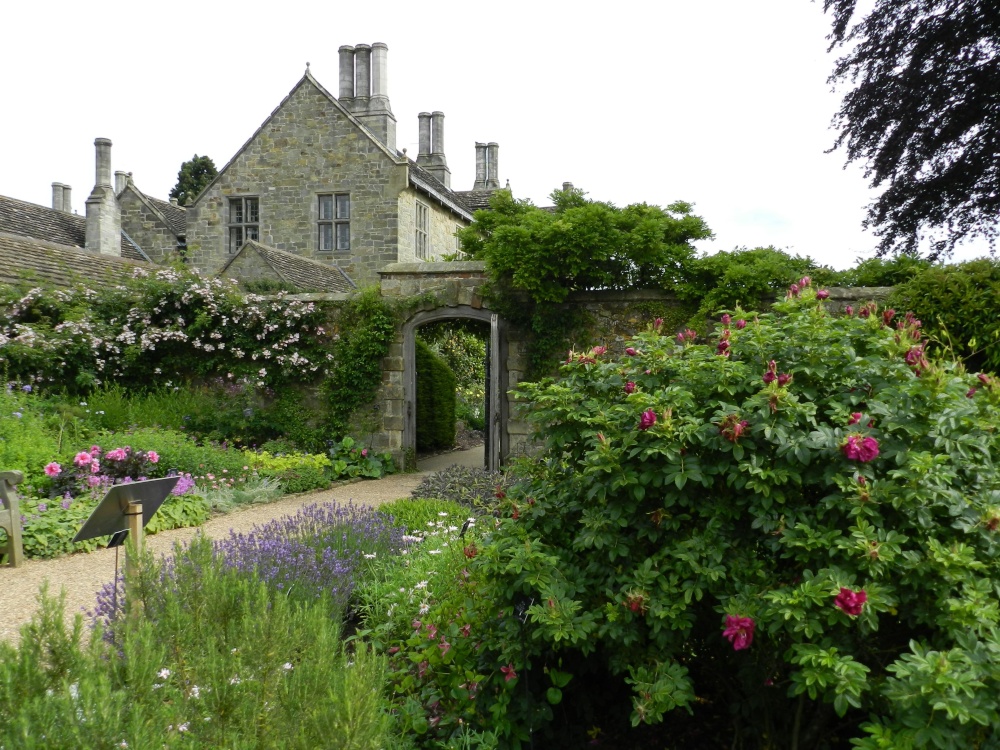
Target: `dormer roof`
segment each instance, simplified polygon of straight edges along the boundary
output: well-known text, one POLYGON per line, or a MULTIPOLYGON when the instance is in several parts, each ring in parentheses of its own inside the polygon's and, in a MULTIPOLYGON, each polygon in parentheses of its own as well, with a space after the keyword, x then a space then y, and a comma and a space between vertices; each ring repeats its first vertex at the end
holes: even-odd
POLYGON ((304 292, 327 292, 350 293, 356 289, 354 282, 339 268, 265 245, 250 239, 227 262, 219 272, 218 276, 225 276, 228 269, 240 258, 248 253, 255 253, 269 266, 280 279, 304 292))

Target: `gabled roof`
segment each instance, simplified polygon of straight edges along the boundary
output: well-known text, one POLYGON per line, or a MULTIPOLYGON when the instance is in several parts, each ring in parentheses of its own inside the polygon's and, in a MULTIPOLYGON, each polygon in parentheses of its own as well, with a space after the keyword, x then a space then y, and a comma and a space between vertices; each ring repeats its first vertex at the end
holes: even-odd
POLYGON ((129 179, 127 186, 122 192, 130 190, 141 200, 154 215, 158 217, 171 232, 179 239, 186 237, 186 208, 146 195, 129 179))
POLYGON ((410 182, 414 187, 423 192, 464 219, 471 222, 473 218, 471 211, 457 193, 444 186, 437 178, 408 158, 410 174, 410 182))
POLYGON ((105 284, 131 276, 136 268, 151 267, 149 263, 95 253, 76 248, 0 231, 0 283, 15 283, 32 279, 58 286, 67 287, 79 282, 105 284))
POLYGON ((224 166, 219 171, 215 178, 204 187, 195 200, 194 204, 198 203, 203 195, 220 179, 240 156, 267 126, 292 97, 304 84, 309 83, 325 96, 346 119, 353 124, 377 146, 384 154, 398 163, 402 163, 404 159, 401 155, 393 152, 381 141, 359 120, 350 112, 312 76, 308 68, 301 78, 279 104, 224 166))
MULTIPOLYGON (((86 223, 85 217, 0 195, 0 232, 64 246, 81 248, 85 247, 86 223)), ((148 260, 123 233, 121 251, 122 257, 138 260, 148 260)))
POLYGON ((490 199, 497 190, 491 189, 480 189, 468 191, 455 191, 455 193, 462 202, 472 211, 481 210, 490 208, 490 199))
POLYGON ((315 261, 301 256, 264 245, 256 241, 248 240, 243 246, 223 267, 217 275, 222 276, 235 261, 245 253, 253 252, 259 255, 281 279, 304 292, 333 292, 350 293, 356 289, 356 285, 340 268, 315 261))

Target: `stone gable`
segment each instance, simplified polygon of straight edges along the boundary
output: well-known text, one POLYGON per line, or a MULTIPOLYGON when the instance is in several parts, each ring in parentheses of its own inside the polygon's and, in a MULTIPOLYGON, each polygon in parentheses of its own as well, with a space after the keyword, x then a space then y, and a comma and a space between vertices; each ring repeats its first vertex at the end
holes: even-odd
POLYGON ((156 264, 168 263, 176 259, 180 239, 161 213, 149 199, 143 200, 136 188, 130 184, 118 197, 121 213, 121 228, 143 252, 156 264))
POLYGON ((198 199, 187 215, 187 254, 190 263, 205 273, 216 273, 229 259, 227 223, 230 197, 252 196, 259 199, 259 243, 338 267, 360 286, 377 282, 377 270, 395 261, 398 236, 398 196, 408 180, 405 161, 393 158, 307 75, 198 199), (319 194, 349 194, 351 251, 319 251, 319 194))

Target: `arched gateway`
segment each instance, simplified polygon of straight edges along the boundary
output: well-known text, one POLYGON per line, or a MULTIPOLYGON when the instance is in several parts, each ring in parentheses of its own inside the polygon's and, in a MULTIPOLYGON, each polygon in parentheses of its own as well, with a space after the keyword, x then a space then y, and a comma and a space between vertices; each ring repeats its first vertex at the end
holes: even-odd
POLYGON ((416 366, 415 341, 418 329, 424 325, 444 320, 474 320, 489 325, 489 338, 487 350, 487 404, 485 466, 494 471, 504 464, 511 451, 520 448, 527 430, 519 421, 511 420, 507 392, 522 378, 524 366, 519 344, 510 338, 511 333, 499 315, 484 306, 480 293, 486 278, 483 264, 478 262, 426 262, 393 264, 380 271, 382 295, 390 299, 422 298, 421 306, 403 324, 383 366, 383 428, 389 449, 403 456, 413 455, 416 445, 416 366))
POLYGON ((498 469, 507 453, 505 421, 506 381, 506 347, 498 315, 486 309, 476 309, 466 304, 417 313, 403 325, 403 361, 404 423, 402 445, 405 452, 416 451, 416 365, 415 342, 417 331, 422 325, 443 320, 475 320, 487 323, 490 327, 487 349, 486 378, 487 408, 485 434, 485 466, 492 471, 498 469))

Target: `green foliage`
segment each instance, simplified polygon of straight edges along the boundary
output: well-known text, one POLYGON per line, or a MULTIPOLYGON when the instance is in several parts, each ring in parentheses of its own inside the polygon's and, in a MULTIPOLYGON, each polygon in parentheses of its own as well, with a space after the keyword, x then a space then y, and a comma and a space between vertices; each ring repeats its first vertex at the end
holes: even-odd
POLYGON ((455 423, 456 379, 445 360, 434 353, 419 336, 416 340, 416 401, 417 449, 422 450, 429 450, 452 447, 455 442, 455 423))
POLYGON ((547 211, 513 199, 509 191, 498 191, 491 200, 491 211, 477 211, 474 224, 457 232, 465 251, 474 258, 485 261, 492 280, 509 279, 513 289, 526 293, 534 303, 564 302, 571 291, 592 289, 673 288, 686 264, 694 257, 693 241, 712 237, 704 221, 691 213, 692 205, 679 201, 664 209, 639 203, 620 209, 608 203, 587 200, 582 191, 573 189, 553 191, 554 211, 547 211))
POLYGON ((468 510, 480 515, 490 514, 505 496, 514 480, 509 470, 490 472, 483 468, 475 469, 457 464, 426 476, 411 493, 412 498, 435 498, 460 504, 468 510))
POLYGON ((42 469, 60 450, 58 435, 50 429, 42 412, 42 406, 34 396, 23 391, 16 386, 0 389, 0 471, 21 471, 26 477, 41 476, 42 469))
POLYGON ((376 454, 368 449, 360 445, 352 437, 348 436, 339 441, 333 441, 329 450, 329 455, 332 461, 332 473, 335 479, 362 477, 367 478, 380 478, 395 471, 395 467, 391 453, 376 454))
POLYGON ((789 284, 809 273, 820 283, 824 283, 817 272, 821 270, 811 258, 786 253, 771 246, 751 249, 739 249, 729 252, 720 252, 694 259, 687 264, 683 280, 677 286, 678 296, 699 305, 698 313, 691 319, 696 329, 703 329, 705 320, 715 317, 718 311, 739 306, 751 310, 763 310, 778 294, 782 295, 789 284))
POLYGON ((151 428, 144 428, 120 433, 104 433, 98 437, 104 444, 129 445, 138 450, 158 452, 160 459, 152 476, 162 476, 172 469, 201 476, 213 475, 220 478, 224 475, 240 476, 246 472, 247 461, 243 452, 233 448, 227 448, 211 443, 199 444, 188 435, 181 432, 151 428))
POLYGON ((984 369, 993 372, 1000 372, 1000 318, 997 314, 995 302, 1000 291, 1000 262, 990 259, 980 259, 959 264, 934 266, 928 268, 894 290, 889 303, 902 309, 910 310, 922 320, 929 339, 938 347, 950 350, 973 371, 984 369))
POLYGON ((207 156, 199 156, 195 154, 192 159, 183 163, 178 173, 178 179, 176 184, 169 193, 169 197, 176 199, 181 206, 186 206, 193 202, 205 187, 217 176, 218 172, 213 160, 207 156))
POLYGON ((254 453, 246 452, 245 457, 249 464, 260 476, 277 480, 280 484, 284 492, 291 494, 326 488, 330 482, 330 469, 333 463, 327 456, 320 454, 294 454, 274 456, 266 452, 254 453))
POLYGON ((330 407, 331 432, 342 435, 347 433, 351 416, 359 407, 370 402, 375 396, 381 383, 381 366, 395 331, 395 320, 392 310, 381 298, 377 286, 357 292, 342 309, 337 322, 333 352, 333 366, 324 384, 330 407))
POLYGON ((583 720, 603 727, 630 716, 633 724, 668 722, 676 746, 821 747, 833 737, 875 747, 989 747, 1000 738, 1000 613, 995 593, 1000 585, 1000 433, 1000 381, 974 379, 953 363, 927 361, 915 319, 885 317, 868 307, 862 316, 831 318, 810 288, 704 346, 649 332, 631 342, 637 354, 618 361, 597 351, 577 356, 562 368, 560 379, 524 385, 519 392, 545 449, 521 467, 527 479, 508 494, 503 520, 469 567, 502 614, 523 612, 525 633, 492 631, 482 647, 526 681, 510 698, 508 738, 527 727, 528 710, 546 701, 546 673, 556 667, 574 675, 555 734, 568 733, 583 720), (590 716, 573 712, 580 706, 594 707, 590 716))
POLYGON ((832 285, 850 287, 884 287, 901 285, 932 267, 931 262, 909 255, 899 255, 888 259, 877 257, 858 261, 854 267, 838 272, 835 279, 830 282, 832 285))
POLYGON ((608 203, 587 200, 582 191, 572 189, 553 192, 554 211, 539 209, 525 201, 514 201, 509 191, 497 191, 491 200, 491 211, 476 211, 474 224, 457 232, 464 251, 476 260, 485 260, 491 281, 486 293, 494 309, 529 335, 529 377, 538 377, 551 371, 555 353, 569 349, 568 333, 587 324, 587 315, 575 307, 558 307, 572 291, 597 289, 674 288, 695 256, 693 242, 713 236, 705 222, 692 213, 692 205, 680 201, 663 208, 638 203, 620 209, 608 203))
POLYGON ((255 579, 222 570, 211 558, 211 543, 200 541, 171 564, 178 573, 175 586, 155 586, 165 564, 144 563, 142 578, 127 596, 128 609, 136 615, 141 602, 147 615, 129 617, 112 633, 119 648, 111 647, 98 633, 87 646, 79 614, 71 630, 64 623, 63 605, 43 594, 41 611, 24 630, 19 648, 0 641, 0 744, 8 750, 52 748, 297 748, 334 747, 352 750, 374 750, 386 746, 388 721, 380 708, 385 662, 359 645, 348 655, 340 641, 338 625, 322 604, 295 604, 283 596, 275 596, 255 579))
POLYGON ((421 328, 420 336, 432 350, 446 361, 456 378, 456 417, 472 429, 481 430, 485 428, 485 385, 487 350, 489 337, 488 328, 478 321, 449 321, 436 324, 431 324, 421 328))

